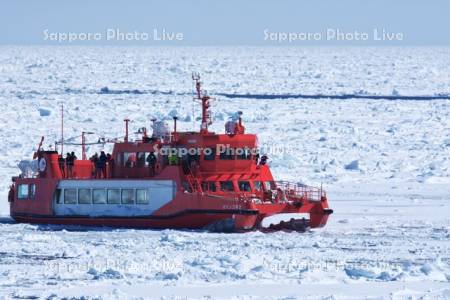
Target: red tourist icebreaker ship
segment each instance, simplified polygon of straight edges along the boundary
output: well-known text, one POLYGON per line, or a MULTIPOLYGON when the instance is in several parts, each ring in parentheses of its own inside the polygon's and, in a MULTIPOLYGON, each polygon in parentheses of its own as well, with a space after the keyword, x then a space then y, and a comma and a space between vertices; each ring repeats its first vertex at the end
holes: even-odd
MULTIPOLYGON (((176 116, 172 132, 164 122, 153 120, 153 133, 149 137, 144 127, 139 132, 142 138, 132 141, 128 137, 128 120, 125 120, 125 136, 123 141, 115 141, 111 155, 86 159, 84 133, 82 137, 82 159, 64 159, 55 151, 42 150, 43 137, 32 161, 24 161, 19 164, 23 174, 12 178, 12 184, 9 192, 10 216, 18 222, 123 227, 205 229, 217 231, 276 230, 293 230, 302 231, 309 227, 321 227, 325 225, 329 216, 333 212, 328 206, 326 194, 322 189, 306 186, 298 183, 278 182, 274 180, 267 162, 267 156, 258 154, 256 135, 245 133, 240 112, 225 125, 225 133, 218 134, 207 130, 211 122, 209 107, 211 98, 202 91, 198 74, 194 78, 196 85, 196 98, 202 105, 202 116, 200 132, 178 132, 176 116)), ((64 138, 59 144, 63 155, 64 138)))

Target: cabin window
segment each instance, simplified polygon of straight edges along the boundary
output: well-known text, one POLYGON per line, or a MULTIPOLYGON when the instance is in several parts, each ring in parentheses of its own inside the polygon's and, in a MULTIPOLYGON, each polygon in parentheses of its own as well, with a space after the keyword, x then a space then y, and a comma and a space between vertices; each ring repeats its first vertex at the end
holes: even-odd
POLYGON ((136 164, 136 153, 132 152, 125 152, 123 153, 124 157, 124 161, 123 159, 124 165, 124 166, 130 168, 135 166, 136 164))
POLYGON ((118 189, 108 189, 107 192, 107 203, 110 204, 120 204, 120 190, 118 189))
POLYGON ((146 153, 144 152, 138 152, 137 155, 137 162, 136 166, 139 167, 145 167, 146 165, 146 153))
POLYGON ((215 160, 216 154, 216 149, 214 148, 205 148, 204 151, 204 160, 209 161, 215 160))
POLYGON ((91 204, 92 200, 92 196, 91 191, 90 189, 79 189, 78 192, 78 203, 81 204, 91 204))
POLYGON ((107 203, 106 190, 104 189, 94 189, 92 194, 93 198, 93 203, 96 204, 105 204, 107 203))
POLYGON ((255 191, 262 191, 262 182, 260 181, 254 181, 254 187, 255 191))
POLYGON ((271 181, 266 181, 265 184, 265 189, 268 190, 275 190, 276 188, 275 182, 271 181))
POLYGON ((18 199, 27 199, 29 194, 29 188, 28 184, 19 184, 18 186, 18 190, 17 195, 18 199))
POLYGON ((64 189, 64 203, 67 204, 77 204, 77 190, 75 189, 64 189))
POLYGON ((62 199, 62 190, 60 189, 56 189, 54 195, 54 199, 57 204, 61 204, 63 202, 62 199))
POLYGON ((240 191, 247 192, 251 192, 251 187, 249 181, 239 181, 238 183, 239 189, 240 191))
POLYGON ((220 159, 223 160, 233 160, 234 158, 234 149, 230 148, 225 148, 227 149, 222 149, 222 151, 220 153, 220 159))
POLYGON ((122 191, 122 195, 121 200, 122 198, 122 204, 134 204, 135 200, 135 194, 133 189, 123 189, 122 191))
POLYGON ((235 191, 234 190, 233 182, 231 181, 221 181, 220 184, 221 191, 227 192, 231 191, 235 191))
POLYGON ((34 199, 36 194, 36 185, 34 184, 30 184, 29 194, 29 198, 34 199))
POLYGON ((137 189, 136 192, 136 204, 148 204, 149 202, 148 198, 147 197, 147 190, 143 189, 137 189))
POLYGON ((243 148, 237 148, 236 151, 237 159, 242 160, 250 160, 251 158, 251 152, 249 148, 247 147, 243 148))
POLYGON ((202 189, 203 191, 216 192, 216 183, 213 181, 203 181, 202 184, 202 189))

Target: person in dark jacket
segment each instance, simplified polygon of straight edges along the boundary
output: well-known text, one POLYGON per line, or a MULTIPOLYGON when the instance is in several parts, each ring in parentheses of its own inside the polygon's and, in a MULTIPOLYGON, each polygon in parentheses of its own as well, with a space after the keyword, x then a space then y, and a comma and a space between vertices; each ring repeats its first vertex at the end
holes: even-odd
POLYGON ((90 159, 91 163, 92 161, 93 169, 94 169, 93 174, 92 174, 94 178, 98 178, 99 173, 98 168, 98 162, 99 158, 97 153, 95 153, 90 159))
POLYGON ((65 178, 66 177, 65 170, 65 160, 62 154, 58 155, 58 164, 61 172, 62 178, 65 178))
POLYGON ((150 153, 147 157, 146 161, 148 162, 149 172, 150 170, 150 176, 153 177, 155 175, 156 171, 156 163, 157 159, 154 153, 155 152, 150 152, 150 153))
POLYGON ((265 165, 267 163, 268 157, 265 153, 262 157, 261 155, 260 164, 261 165, 265 165))
POLYGON ((107 157, 104 151, 101 151, 101 153, 99 157, 99 168, 101 171, 101 175, 104 177, 102 178, 107 178, 106 169, 106 167, 107 157))
POLYGON ((77 160, 77 158, 74 152, 72 151, 70 155, 71 159, 70 158, 71 167, 70 174, 71 172, 71 177, 75 176, 74 175, 73 168, 74 168, 75 160, 77 160))
POLYGON ((73 168, 74 162, 72 158, 71 153, 67 152, 65 162, 66 162, 67 170, 67 177, 70 178, 72 177, 73 173, 73 168))

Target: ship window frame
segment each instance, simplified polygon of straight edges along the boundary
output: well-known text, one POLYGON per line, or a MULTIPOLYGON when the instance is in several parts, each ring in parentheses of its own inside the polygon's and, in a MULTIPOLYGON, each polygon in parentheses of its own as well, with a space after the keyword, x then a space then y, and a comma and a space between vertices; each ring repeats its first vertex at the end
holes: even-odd
POLYGON ((63 199, 62 194, 63 196, 62 189, 60 188, 56 188, 54 194, 54 199, 57 205, 58 204, 64 204, 63 199))
POLYGON ((121 202, 121 189, 107 189, 107 195, 106 200, 107 198, 107 204, 120 204, 121 202), (118 192, 117 196, 119 197, 117 199, 113 199, 112 195, 114 194, 110 193, 111 192, 118 192))
POLYGON ((17 198, 20 200, 25 200, 29 198, 29 185, 24 183, 20 184, 18 184, 17 191, 17 198), (25 193, 22 193, 26 191, 26 195, 25 193))
POLYGON ((220 181, 219 183, 220 187, 220 191, 223 192, 235 192, 235 189, 233 181, 229 180, 225 181, 220 181), (229 184, 227 183, 231 183, 232 190, 231 188, 231 190, 225 189, 224 188, 224 184, 229 184))
POLYGON ((137 153, 135 152, 122 152, 123 156, 123 167, 128 168, 132 168, 136 166, 137 162, 137 153), (131 159, 131 161, 130 158, 131 158, 133 157, 134 154, 134 161, 131 159), (130 166, 129 164, 128 166, 128 161, 129 160, 130 160, 130 166))
POLYGON ((29 194, 28 198, 31 199, 35 199, 36 195, 36 184, 32 183, 33 184, 29 184, 29 194))
POLYGON ((82 188, 78 189, 78 204, 84 204, 82 205, 88 204, 92 204, 93 200, 92 189, 88 188, 82 188), (89 191, 89 202, 80 201, 81 195, 83 193, 79 193, 82 191, 89 191))
POLYGON ((254 189, 256 192, 260 192, 263 191, 263 185, 262 181, 258 180, 253 182, 254 189))
POLYGON ((228 147, 224 149, 226 150, 220 152, 219 157, 220 155, 220 160, 224 160, 228 161, 235 160, 236 157, 235 153, 235 149, 233 148, 228 147))
POLYGON ((149 204, 150 201, 149 200, 147 189, 137 188, 136 191, 135 204, 138 205, 145 205, 149 204), (145 200, 139 200, 139 196, 138 198, 139 192, 144 192, 145 200))
POLYGON ((98 204, 102 205, 103 204, 107 204, 107 194, 106 189, 102 188, 95 188, 93 189, 92 190, 92 203, 94 204, 98 204), (102 196, 104 201, 100 202, 96 201, 96 197, 95 197, 97 192, 102 192, 102 196))
POLYGON ((141 152, 136 152, 136 167, 141 168, 146 167, 147 165, 147 152, 139 151, 141 152), (140 158, 141 155, 143 155, 143 158, 140 158))
POLYGON ((201 185, 202 187, 202 189, 205 193, 205 191, 209 192, 213 192, 213 193, 217 192, 217 188, 216 183, 215 181, 202 181, 201 185))
POLYGON ((216 152, 216 148, 212 147, 206 147, 204 151, 203 152, 203 160, 206 161, 214 161, 216 158, 217 153, 216 152), (208 149, 212 151, 211 152, 210 154, 206 154, 206 152, 204 152, 208 149))
POLYGON ((275 182, 273 181, 267 180, 269 181, 264 181, 264 187, 266 191, 272 190, 276 190, 277 188, 275 182))
POLYGON ((243 148, 236 148, 236 159, 239 160, 250 160, 252 159, 252 155, 251 150, 249 147, 245 147, 243 148), (241 155, 240 153, 239 155, 238 151, 242 151, 241 155))
POLYGON ((71 205, 79 203, 77 202, 78 196, 78 192, 76 188, 65 188, 63 193, 64 203, 65 204, 71 205), (70 196, 74 198, 72 198, 68 197, 68 193, 71 192, 75 192, 75 194, 73 194, 70 196))
POLYGON ((250 192, 252 191, 250 183, 250 181, 246 180, 240 180, 237 182, 238 184, 239 191, 244 192, 250 192), (247 189, 245 190, 241 188, 241 184, 243 183, 247 185, 247 189))
POLYGON ((128 205, 135 204, 136 197, 136 193, 135 189, 129 188, 123 188, 125 189, 121 189, 121 194, 120 201, 121 199, 121 204, 128 205), (132 201, 129 200, 125 201, 124 200, 124 192, 130 192, 132 193, 128 194, 132 196, 132 201))

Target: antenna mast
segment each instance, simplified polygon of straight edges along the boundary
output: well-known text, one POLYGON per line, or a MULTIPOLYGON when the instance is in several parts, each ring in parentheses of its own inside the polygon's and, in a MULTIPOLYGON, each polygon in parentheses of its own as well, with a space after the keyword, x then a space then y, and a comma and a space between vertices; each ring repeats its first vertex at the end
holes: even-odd
POLYGON ((207 95, 206 92, 201 90, 201 86, 200 75, 197 73, 193 73, 191 78, 195 81, 196 91, 196 96, 193 100, 200 100, 202 105, 202 117, 201 122, 200 133, 204 134, 208 133, 208 125, 212 124, 209 110, 210 104, 209 102, 212 98, 207 95))
POLYGON ((61 106, 61 155, 64 155, 64 106, 62 101, 61 106))

